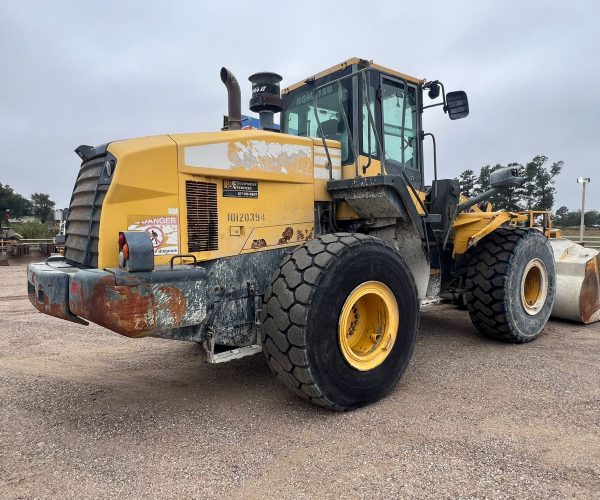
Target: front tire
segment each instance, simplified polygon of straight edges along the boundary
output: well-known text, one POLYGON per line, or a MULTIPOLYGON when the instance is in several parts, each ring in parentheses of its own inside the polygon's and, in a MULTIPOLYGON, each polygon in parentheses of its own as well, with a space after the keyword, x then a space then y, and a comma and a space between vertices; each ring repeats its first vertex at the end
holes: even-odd
POLYGON ((481 333, 507 342, 520 343, 529 342, 537 338, 549 319, 554 301, 556 281, 554 259, 552 249, 546 237, 537 230, 516 228, 499 228, 475 247, 469 261, 466 279, 466 304, 473 324, 481 333))
POLYGON ((406 369, 413 349, 418 327, 418 299, 413 277, 401 256, 381 240, 361 234, 335 233, 319 237, 296 249, 274 274, 271 286, 267 289, 261 314, 263 350, 272 369, 279 379, 296 394, 310 402, 336 410, 349 410, 377 401, 392 390, 406 369))

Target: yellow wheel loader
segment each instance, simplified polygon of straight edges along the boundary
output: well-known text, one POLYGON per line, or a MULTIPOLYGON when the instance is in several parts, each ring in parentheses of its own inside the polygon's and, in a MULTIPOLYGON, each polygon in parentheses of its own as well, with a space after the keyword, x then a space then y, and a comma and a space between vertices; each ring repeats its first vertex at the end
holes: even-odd
POLYGON ((208 362, 222 362, 262 351, 278 379, 300 397, 331 409, 347 410, 376 401, 393 389, 409 362, 417 332, 420 306, 433 297, 446 297, 465 305, 476 328, 487 336, 518 344, 536 339, 550 317, 556 297, 566 296, 559 308, 561 315, 584 321, 598 320, 598 255, 588 250, 553 249, 550 240, 558 235, 549 222, 533 228, 531 214, 492 211, 486 201, 494 193, 522 182, 517 169, 507 168, 491 174, 491 190, 471 200, 462 197, 456 180, 438 179, 434 136, 423 131, 422 117, 426 109, 438 106, 454 120, 468 116, 469 108, 465 92, 445 92, 442 82, 421 80, 355 57, 280 91, 280 75, 260 72, 252 76, 251 110, 260 114, 260 128, 242 129, 239 84, 225 67, 220 76, 228 91, 229 108, 224 129, 218 132, 165 135, 77 147, 81 162, 69 208, 64 255, 28 267, 28 291, 31 302, 44 313, 82 324, 92 322, 129 337, 152 336, 197 342, 205 348, 208 362), (424 149, 430 139, 434 148, 432 185, 425 185, 424 149), (564 284, 555 272, 564 263, 564 284), (280 113, 280 131, 275 125, 275 113, 280 113))

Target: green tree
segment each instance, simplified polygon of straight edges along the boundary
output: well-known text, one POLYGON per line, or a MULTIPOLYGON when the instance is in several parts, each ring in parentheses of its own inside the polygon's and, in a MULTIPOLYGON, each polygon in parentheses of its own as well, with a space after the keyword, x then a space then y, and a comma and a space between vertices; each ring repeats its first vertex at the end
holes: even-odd
POLYGON ((494 167, 489 166, 491 165, 486 165, 480 169, 478 177, 474 194, 477 195, 481 194, 486 191, 490 189, 490 174, 493 170, 494 167))
POLYGON ((13 189, 8 185, 4 185, 0 182, 0 210, 3 211, 10 209, 10 200, 14 193, 13 189))
POLYGON ((44 224, 48 219, 52 220, 53 216, 53 211, 55 207, 55 203, 51 200, 49 195, 44 193, 32 193, 31 200, 33 208, 33 214, 39 218, 44 224))
POLYGON ((19 218, 25 215, 30 215, 32 212, 32 204, 30 200, 19 194, 15 193, 13 198, 12 203, 11 213, 14 218, 19 218))
POLYGON ((524 173, 526 180, 521 189, 521 194, 525 208, 528 210, 551 210, 554 204, 556 190, 555 185, 555 177, 560 174, 564 164, 563 161, 554 162, 550 167, 545 166, 549 157, 542 155, 538 155, 525 165, 524 173))
MULTIPOLYGON (((512 211, 531 210, 551 210, 554 204, 556 191, 555 184, 555 179, 561 172, 564 162, 558 161, 547 167, 548 157, 539 154, 524 166, 518 163, 508 163, 508 167, 518 168, 525 181, 522 186, 504 189, 488 198, 495 209, 512 211)), ((473 194, 478 195, 490 189, 490 174, 505 166, 497 164, 483 166, 478 173, 476 182, 474 183, 473 194)), ((472 171, 466 170, 461 175, 461 187, 470 185, 469 174, 472 171)))
POLYGON ((565 206, 560 206, 555 212, 554 216, 554 220, 558 225, 562 225, 563 223, 563 219, 567 217, 569 212, 569 209, 565 206))
POLYGON ((579 226, 580 222, 581 214, 580 210, 576 211, 572 211, 567 209, 567 207, 561 206, 556 212, 555 221, 556 225, 563 228, 579 226))
POLYGON ((460 174, 459 180, 460 188, 462 193, 469 198, 475 195, 475 192, 478 179, 473 170, 467 169, 460 174))
POLYGON ((600 226, 600 212, 599 212, 595 210, 590 210, 592 211, 586 211, 585 215, 584 216, 584 223, 586 227, 595 227, 600 226))
POLYGON ((0 211, 4 212, 8 209, 11 217, 16 218, 31 214, 32 206, 30 201, 21 195, 15 192, 9 185, 0 183, 0 211))

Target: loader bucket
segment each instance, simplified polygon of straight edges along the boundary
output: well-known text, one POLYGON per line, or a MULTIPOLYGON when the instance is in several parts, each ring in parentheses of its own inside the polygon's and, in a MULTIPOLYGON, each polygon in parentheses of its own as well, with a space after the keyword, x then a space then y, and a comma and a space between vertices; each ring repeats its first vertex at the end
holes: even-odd
POLYGON ((551 316, 586 323, 600 321, 600 254, 598 250, 587 248, 566 239, 550 239, 554 255, 556 267, 556 294, 551 316))

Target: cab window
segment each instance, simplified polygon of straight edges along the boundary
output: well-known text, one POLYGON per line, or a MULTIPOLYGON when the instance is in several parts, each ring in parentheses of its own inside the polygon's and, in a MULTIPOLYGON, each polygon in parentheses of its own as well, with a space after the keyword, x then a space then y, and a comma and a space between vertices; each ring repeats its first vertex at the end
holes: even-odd
POLYGON ((401 164, 403 160, 406 168, 415 171, 419 169, 418 164, 417 108, 416 89, 410 85, 406 91, 402 83, 384 80, 381 89, 381 96, 383 131, 383 144, 386 160, 401 164), (404 135, 402 132, 404 124, 404 135))
POLYGON ((344 111, 349 124, 352 123, 351 107, 351 99, 347 88, 348 83, 344 82, 340 86, 333 84, 322 87, 317 91, 316 100, 313 90, 304 88, 300 91, 292 91, 286 98, 287 104, 284 111, 283 122, 284 133, 306 137, 321 138, 319 122, 324 139, 338 140, 341 144, 342 163, 352 162, 349 145, 351 135, 346 125, 343 114, 344 111))

